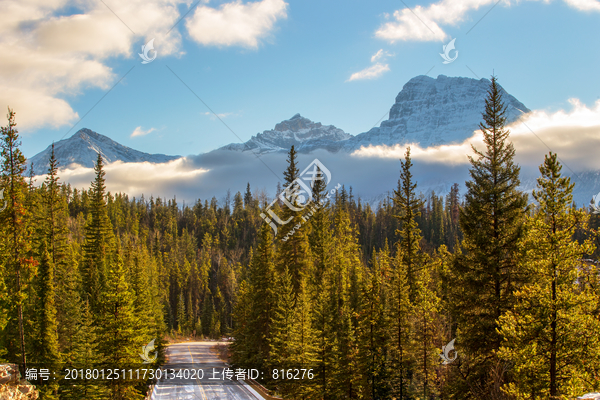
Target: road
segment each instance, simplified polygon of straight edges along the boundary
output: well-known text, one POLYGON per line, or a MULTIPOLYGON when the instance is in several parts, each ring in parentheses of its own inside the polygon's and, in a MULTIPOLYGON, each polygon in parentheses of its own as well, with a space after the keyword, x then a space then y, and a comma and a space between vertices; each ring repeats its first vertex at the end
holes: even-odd
POLYGON ((263 400, 265 399, 248 387, 234 381, 222 380, 222 370, 227 367, 225 363, 217 357, 216 353, 210 349, 218 343, 214 342, 185 342, 167 346, 167 363, 160 368, 168 371, 169 379, 161 379, 155 387, 152 400, 180 400, 189 399, 210 400, 214 399, 223 400, 263 400), (202 371, 203 376, 198 380, 199 370, 202 371))

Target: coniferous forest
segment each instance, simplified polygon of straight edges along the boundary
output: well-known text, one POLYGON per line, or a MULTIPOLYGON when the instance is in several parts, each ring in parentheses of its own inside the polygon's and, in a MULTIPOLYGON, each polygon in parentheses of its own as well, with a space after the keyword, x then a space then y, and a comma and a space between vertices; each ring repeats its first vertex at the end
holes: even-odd
MULTIPOLYGON (((398 167, 398 184, 376 208, 353 195, 352 186, 343 186, 331 197, 324 180, 313 180, 312 201, 318 204, 307 221, 280 201, 274 203, 274 212, 298 228, 284 241, 285 229, 276 234, 261 216, 273 198, 249 185, 223 199, 199 199, 192 205, 178 203, 177 198, 130 198, 127 194, 107 192, 102 156, 98 156, 93 183, 83 191, 61 181, 54 154, 43 182, 29 174, 20 146, 16 114, 10 109, 7 124, 1 129, 1 178, 5 207, 0 213, 0 361, 28 365, 64 366, 90 363, 139 364, 140 348, 155 337, 161 364, 167 337, 232 338, 229 350, 231 365, 264 371, 288 367, 313 369, 315 379, 276 381, 262 378, 261 383, 284 399, 570 399, 588 392, 600 391, 600 278, 597 257, 599 215, 572 203, 573 182, 566 176, 556 154, 548 153, 540 166, 537 187, 530 195, 522 192, 499 87, 493 77, 481 122, 485 148, 474 148, 468 182, 456 182, 447 196, 421 195, 408 148, 398 167), (454 338, 454 352, 439 356, 454 338)), ((141 380, 135 384, 64 384, 60 381, 39 387, 42 399, 142 399, 147 385, 141 380)), ((294 147, 290 149, 283 187, 288 187, 300 176, 294 147)))

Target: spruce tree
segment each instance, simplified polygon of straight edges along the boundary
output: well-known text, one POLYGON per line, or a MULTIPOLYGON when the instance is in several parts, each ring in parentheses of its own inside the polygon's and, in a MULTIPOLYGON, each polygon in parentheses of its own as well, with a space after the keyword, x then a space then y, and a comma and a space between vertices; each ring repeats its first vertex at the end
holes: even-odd
POLYGON ((454 283, 455 292, 451 303, 458 326, 457 342, 461 343, 463 367, 470 371, 461 390, 471 396, 488 397, 496 390, 490 375, 497 358, 495 354, 501 343, 501 338, 497 331, 499 317, 515 305, 515 291, 523 285, 524 276, 518 265, 517 243, 522 236, 524 219, 527 203, 526 195, 518 190, 520 168, 514 162, 515 149, 509 139, 509 131, 506 127, 506 107, 502 99, 501 88, 493 76, 486 99, 483 121, 480 125, 486 150, 481 151, 472 146, 477 158, 469 157, 471 165, 470 172, 471 180, 466 182, 465 206, 460 210, 460 225, 464 235, 463 246, 465 253, 456 257, 453 268, 458 281, 454 283))
POLYGON ((554 399, 573 398, 600 385, 599 367, 600 323, 594 316, 597 301, 590 287, 586 287, 581 259, 595 250, 589 239, 580 244, 574 238, 577 227, 586 229, 589 216, 582 210, 576 209, 572 203, 574 183, 561 175, 561 167, 556 154, 550 153, 540 167, 541 177, 537 179, 538 189, 533 191, 533 196, 538 204, 535 215, 527 219, 526 234, 521 243, 525 254, 520 263, 530 278, 530 282, 516 292, 516 303, 514 308, 505 312, 500 318, 499 332, 504 340, 498 356, 513 365, 512 380, 504 389, 506 393, 517 398, 554 399))

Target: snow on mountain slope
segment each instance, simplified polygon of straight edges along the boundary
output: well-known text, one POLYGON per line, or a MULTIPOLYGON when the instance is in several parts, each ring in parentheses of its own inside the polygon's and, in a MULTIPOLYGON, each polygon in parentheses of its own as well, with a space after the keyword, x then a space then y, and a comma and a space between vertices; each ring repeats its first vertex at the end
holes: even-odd
MULTIPOLYGON (((436 79, 426 76, 417 76, 406 83, 396 98, 395 103, 390 110, 388 120, 382 122, 380 126, 355 136, 344 143, 344 150, 351 151, 358 149, 362 146, 377 145, 392 146, 396 144, 417 143, 423 148, 445 144, 459 143, 470 137, 474 131, 479 128, 490 83, 489 79, 477 79, 439 75, 436 79)), ((507 106, 507 122, 511 123, 530 110, 502 88, 503 99, 507 106)))
MULTIPOLYGON (((111 163, 116 161, 129 162, 142 162, 147 161, 153 163, 162 163, 179 158, 181 156, 172 156, 160 154, 150 154, 135 150, 126 146, 122 145, 103 135, 86 128, 82 128, 71 137, 55 143, 55 156, 59 163, 59 167, 63 168, 73 164, 78 164, 85 167, 93 167, 97 159, 98 153, 101 153, 105 163, 111 163)), ((28 161, 28 169, 32 162, 34 166, 34 174, 39 175, 46 174, 49 166, 48 161, 51 154, 51 145, 48 148, 32 157, 28 161)))
POLYGON ((353 136, 332 125, 325 126, 318 122, 314 122, 296 113, 292 118, 278 123, 273 130, 266 130, 262 133, 258 133, 245 143, 232 143, 221 148, 218 150, 251 151, 258 154, 276 152, 288 152, 293 144, 299 153, 308 153, 317 149, 324 149, 333 152, 338 151, 345 141, 353 136))

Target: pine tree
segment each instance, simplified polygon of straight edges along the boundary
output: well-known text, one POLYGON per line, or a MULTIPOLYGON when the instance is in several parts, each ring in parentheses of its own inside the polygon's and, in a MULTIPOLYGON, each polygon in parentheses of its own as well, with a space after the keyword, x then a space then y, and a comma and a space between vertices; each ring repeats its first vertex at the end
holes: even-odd
POLYGON ((549 153, 540 167, 541 177, 537 179, 539 189, 532 192, 538 206, 535 215, 527 219, 526 228, 527 233, 522 242, 525 257, 520 262, 532 280, 516 293, 517 302, 514 309, 508 310, 500 317, 500 333, 505 339, 498 355, 513 366, 513 380, 504 391, 518 399, 555 399, 572 398, 600 385, 600 378, 598 365, 600 353, 600 322, 594 316, 596 299, 592 291, 585 287, 580 259, 594 250, 589 239, 580 245, 574 238, 577 225, 586 230, 588 217, 584 210, 577 210, 572 203, 573 184, 569 178, 561 176, 562 167, 557 160, 557 154, 549 153))
MULTIPOLYGON (((300 282, 300 288, 293 311, 293 319, 288 346, 290 350, 290 357, 288 361, 290 367, 296 369, 314 369, 317 361, 317 331, 313 328, 312 304, 308 289, 306 287, 306 278, 300 282)), ((294 385, 290 389, 290 394, 292 398, 311 398, 316 389, 313 384, 313 380, 305 377, 297 381, 293 381, 294 385)))
POLYGON ((187 334, 186 329, 185 331, 186 321, 185 304, 183 298, 183 293, 180 293, 178 298, 177 307, 177 332, 180 334, 187 334))
MULTIPOLYGON (((86 368, 93 368, 102 365, 102 360, 98 349, 99 329, 95 324, 95 319, 92 313, 88 302, 82 302, 80 322, 73 339, 73 349, 71 358, 66 361, 65 367, 77 369, 86 368)), ((79 399, 83 400, 92 399, 99 399, 107 396, 105 388, 99 384, 97 380, 91 379, 87 379, 82 381, 80 385, 75 385, 70 382, 61 382, 61 390, 64 397, 70 399, 79 399)))
MULTIPOLYGON (((47 244, 47 249, 52 263, 55 287, 56 314, 58 329, 59 349, 68 359, 71 355, 73 338, 79 318, 80 309, 79 280, 79 274, 77 262, 73 258, 73 252, 69 243, 69 230, 68 225, 69 219, 67 198, 61 191, 58 174, 59 165, 54 152, 54 144, 52 144, 48 173, 43 186, 42 195, 42 208, 41 212, 44 217, 38 227, 39 232, 38 236, 40 241, 47 244)), ((43 252, 39 255, 43 257, 43 252)))
MULTIPOLYGON (((48 251, 51 257, 52 262, 59 271, 64 274, 64 269, 68 268, 67 251, 68 246, 67 241, 68 230, 67 223, 67 205, 64 197, 60 192, 60 187, 58 173, 59 164, 55 157, 54 148, 54 144, 52 144, 48 173, 45 182, 44 202, 45 210, 45 222, 44 226, 45 236, 49 246, 48 251)), ((61 274, 60 278, 64 277, 61 274)))
POLYGON ((25 205, 27 190, 27 184, 24 177, 26 159, 19 148, 21 144, 16 126, 14 111, 9 108, 7 117, 8 125, 0 129, 0 140, 1 156, 3 160, 1 168, 1 180, 5 202, 5 208, 0 214, 0 224, 4 230, 3 234, 4 238, 3 263, 7 273, 6 281, 9 291, 8 320, 2 336, 4 344, 13 362, 19 360, 24 371, 26 367, 26 342, 24 326, 24 305, 27 298, 26 290, 34 274, 37 261, 33 260, 29 254, 31 249, 29 222, 30 217, 25 205))
MULTIPOLYGON (((33 358, 45 368, 55 371, 58 369, 60 360, 57 327, 54 280, 54 265, 44 243, 42 250, 42 259, 38 269, 37 285, 38 307, 39 312, 38 317, 38 328, 36 336, 35 351, 33 358)), ((45 385, 41 385, 40 390, 44 399, 58 399, 58 386, 56 381, 52 381, 45 385)))
POLYGON ((462 232, 460 231, 459 220, 460 211, 459 194, 459 187, 458 183, 454 183, 446 199, 446 208, 448 224, 447 241, 446 241, 448 247, 452 252, 457 244, 462 240, 462 232))
POLYGON ((359 320, 361 355, 361 369, 366 378, 363 386, 364 392, 362 397, 375 399, 391 397, 390 361, 390 320, 389 316, 390 298, 389 282, 391 272, 389 254, 389 249, 386 242, 386 247, 379 252, 374 252, 371 261, 372 266, 369 281, 363 290, 362 300, 363 304, 359 320))
POLYGON ((497 387, 489 376, 496 361, 494 353, 500 348, 501 338, 497 331, 497 320, 505 312, 513 307, 515 301, 514 292, 522 285, 524 277, 517 264, 517 243, 522 235, 522 229, 527 202, 526 195, 518 190, 520 169, 513 161, 515 153, 514 147, 508 140, 509 132, 506 128, 506 110, 496 78, 492 77, 483 115, 483 121, 480 125, 486 147, 485 153, 472 146, 477 158, 470 157, 471 167, 470 172, 471 180, 466 183, 465 205, 460 214, 460 225, 464 234, 463 247, 466 253, 457 257, 453 267, 458 280, 454 285, 456 289, 452 304, 459 329, 457 341, 461 343, 464 365, 470 371, 465 382, 467 386, 460 389, 472 396, 489 397, 498 392, 497 387))
POLYGON ((313 313, 314 325, 316 332, 316 348, 317 353, 316 360, 317 369, 315 372, 315 390, 318 391, 323 399, 334 399, 333 394, 334 390, 331 373, 334 369, 334 345, 336 338, 336 332, 334 326, 336 303, 337 297, 335 291, 335 286, 334 277, 330 267, 327 267, 322 273, 321 282, 315 289, 315 296, 313 302, 313 313))
POLYGON ((280 241, 278 250, 279 272, 286 266, 291 274, 295 289, 295 293, 298 293, 301 279, 311 270, 310 262, 311 258, 308 240, 308 227, 303 219, 303 214, 311 206, 305 207, 303 203, 298 200, 300 196, 308 197, 308 193, 301 194, 296 181, 299 177, 299 172, 296 159, 297 153, 292 145, 287 160, 289 165, 284 173, 285 182, 283 187, 288 195, 286 196, 288 204, 282 205, 282 221, 289 221, 287 224, 280 227, 278 234, 280 241))
POLYGON ((270 362, 272 328, 276 299, 277 276, 275 264, 275 254, 270 226, 265 223, 261 225, 259 242, 251 260, 248 279, 251 301, 251 322, 249 326, 252 337, 251 351, 255 355, 249 360, 252 365, 261 366, 270 362))
POLYGON ((435 343, 439 343, 439 331, 438 326, 441 318, 438 313, 439 309, 440 301, 433 287, 431 272, 433 261, 416 273, 416 287, 415 300, 412 308, 413 314, 413 322, 412 326, 414 338, 414 354, 413 352, 415 372, 413 378, 413 386, 416 396, 421 391, 423 399, 432 398, 437 398, 439 395, 435 382, 437 376, 435 368, 439 363, 439 351, 435 343))
POLYGON ((395 206, 398 212, 395 216, 401 224, 401 228, 395 232, 400 236, 400 248, 403 259, 403 263, 407 270, 407 276, 410 298, 413 299, 416 288, 414 275, 416 270, 420 268, 424 262, 420 246, 421 232, 415 219, 421 215, 420 209, 423 203, 415 196, 415 190, 418 184, 413 181, 413 176, 411 171, 412 163, 410 155, 410 147, 407 147, 405 155, 405 160, 401 162, 401 173, 394 199, 395 206))
MULTIPOLYGON (((135 320, 134 296, 127 282, 126 271, 121 256, 117 253, 113 258, 106 279, 106 284, 101 292, 99 304, 100 311, 98 352, 102 361, 110 368, 122 368, 126 365, 139 362, 138 350, 144 344, 138 333, 139 321, 135 320)), ((112 397, 118 399, 133 399, 137 398, 136 392, 130 381, 116 380, 110 383, 109 387, 112 397)))
POLYGON ((232 335, 235 339, 231 345, 232 355, 232 360, 234 365, 246 365, 247 361, 252 358, 253 351, 252 346, 252 337, 254 332, 251 331, 252 300, 249 286, 245 280, 240 283, 237 295, 237 300, 234 306, 233 316, 235 320, 234 330, 232 335))
POLYGON ((357 316, 360 312, 360 294, 364 283, 363 268, 355 230, 350 221, 347 211, 339 202, 335 204, 334 229, 334 238, 332 256, 334 302, 332 326, 336 334, 333 347, 334 358, 332 372, 332 386, 335 391, 333 395, 334 398, 353 398, 361 392, 357 329, 357 316))
POLYGON ((253 199, 251 191, 249 182, 248 181, 244 197, 244 206, 247 208, 251 206, 253 201, 253 199))
POLYGON ((333 241, 330 226, 330 206, 329 201, 326 197, 326 184, 324 180, 322 171, 318 168, 318 174, 312 185, 314 211, 310 221, 311 230, 309 236, 309 241, 313 258, 313 266, 308 288, 311 293, 313 308, 313 322, 316 333, 316 361, 317 369, 315 373, 314 390, 324 399, 332 399, 333 393, 331 372, 333 367, 333 345, 335 338, 335 333, 333 325, 335 303, 336 299, 335 286, 331 253, 333 248, 333 241))
MULTIPOLYGON (((202 319, 203 334, 207 337, 213 338, 215 335, 215 307, 213 297, 210 289, 207 289, 203 302, 202 319)), ((181 311, 183 312, 183 308, 181 311)))
POLYGON ((397 398, 403 399, 409 394, 410 380, 413 363, 411 359, 412 339, 413 341, 412 326, 413 305, 410 299, 410 288, 407 275, 407 268, 404 262, 405 258, 399 244, 394 261, 394 266, 391 285, 392 286, 390 315, 391 319, 391 340, 393 344, 392 357, 392 378, 391 382, 393 395, 397 398))
POLYGON ((287 368, 291 365, 292 351, 291 345, 293 332, 295 299, 292 277, 286 267, 278 280, 276 288, 276 295, 277 301, 271 317, 271 326, 272 332, 269 338, 270 352, 269 358, 270 366, 276 369, 287 368))
POLYGON ((107 272, 107 265, 111 255, 113 236, 111 223, 108 217, 105 196, 105 173, 103 169, 103 161, 102 156, 99 152, 95 168, 96 178, 92 183, 90 191, 91 199, 90 212, 91 218, 87 224, 85 230, 86 238, 84 246, 84 256, 82 274, 84 291, 92 309, 95 313, 98 309, 97 303, 104 285, 107 272))
POLYGON ((323 173, 319 167, 317 167, 317 174, 312 184, 312 189, 313 203, 315 204, 314 211, 310 220, 310 225, 309 242, 313 259, 313 270, 310 281, 313 287, 318 288, 321 284, 326 269, 330 267, 330 256, 332 241, 330 227, 329 202, 326 197, 327 191, 323 173))

